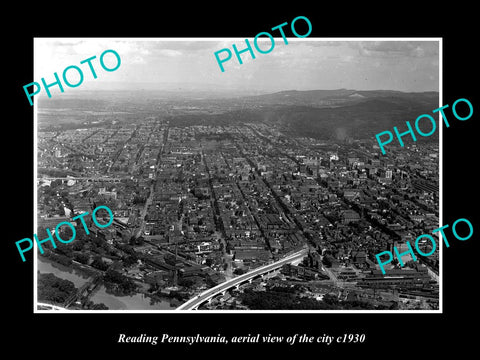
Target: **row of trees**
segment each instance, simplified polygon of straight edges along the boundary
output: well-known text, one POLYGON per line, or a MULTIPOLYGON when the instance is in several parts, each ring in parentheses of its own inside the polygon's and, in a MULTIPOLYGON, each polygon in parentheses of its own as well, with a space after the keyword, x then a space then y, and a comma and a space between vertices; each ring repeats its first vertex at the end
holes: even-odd
POLYGON ((70 266, 72 263, 72 259, 60 253, 58 253, 51 251, 45 251, 43 255, 44 256, 52 260, 53 261, 65 266, 70 266))
POLYGON ((248 289, 240 297, 243 304, 247 306, 249 309, 256 310, 285 310, 298 309, 309 310, 332 309, 337 309, 337 307, 325 303, 311 298, 301 298, 292 293, 281 291, 270 290, 259 292, 248 289))
POLYGON ((75 294, 77 290, 72 282, 68 280, 64 280, 57 277, 54 274, 50 273, 47 274, 39 273, 38 278, 38 300, 41 301, 52 302, 58 304, 63 304, 71 295, 75 294))
POLYGON ((110 268, 105 272, 103 279, 108 289, 112 290, 116 293, 123 295, 127 295, 135 292, 137 286, 133 281, 119 272, 110 268))
POLYGON ((250 309, 255 310, 335 310, 339 309, 350 310, 360 310, 365 309, 369 310, 380 309, 396 309, 399 305, 393 302, 391 306, 383 305, 375 305, 371 302, 358 300, 352 300, 340 301, 334 294, 326 294, 321 301, 311 298, 297 296, 295 292, 290 288, 275 287, 259 292, 247 288, 240 297, 240 301, 250 309))
MULTIPOLYGON (((62 279, 51 273, 39 273, 38 280, 38 300, 41 302, 45 302, 59 304, 63 304, 71 296, 75 294, 78 290, 71 281, 62 279)), ((84 297, 81 301, 82 309, 97 310, 108 310, 108 307, 102 303, 96 303, 84 297)))

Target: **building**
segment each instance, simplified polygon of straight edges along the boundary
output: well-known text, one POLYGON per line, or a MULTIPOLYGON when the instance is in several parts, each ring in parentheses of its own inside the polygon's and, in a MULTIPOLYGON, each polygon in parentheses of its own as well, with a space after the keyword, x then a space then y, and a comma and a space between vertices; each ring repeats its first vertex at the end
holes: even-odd
POLYGON ((98 195, 100 195, 108 198, 117 199, 117 192, 115 191, 106 191, 106 189, 105 187, 101 187, 98 192, 98 195))
POLYGON ((352 262, 357 265, 362 265, 366 263, 367 258, 367 254, 363 251, 352 251, 351 256, 352 262))
POLYGON ((379 182, 384 183, 388 183, 392 181, 392 174, 393 174, 392 170, 388 169, 379 169, 378 172, 379 179, 378 177, 379 182))
POLYGON ((417 265, 416 269, 397 269, 385 270, 385 274, 384 276, 380 270, 372 270, 371 273, 364 278, 357 282, 357 285, 361 287, 374 288, 408 288, 406 289, 415 288, 422 288, 429 284, 431 280, 426 267, 422 265, 417 265))
POLYGON ((343 191, 343 196, 346 200, 350 200, 350 201, 359 199, 360 198, 361 190, 355 189, 347 189, 343 191))
POLYGON ((287 276, 289 276, 299 278, 308 281, 317 279, 317 278, 322 275, 317 271, 313 269, 289 264, 285 264, 281 269, 281 273, 287 276))
POLYGON ((352 282, 357 280, 357 274, 353 269, 347 268, 342 268, 338 274, 337 273, 337 278, 342 281, 352 282))
POLYGON ((353 210, 344 210, 341 214, 341 218, 342 224, 348 224, 352 222, 356 222, 360 220, 360 217, 358 213, 353 210))

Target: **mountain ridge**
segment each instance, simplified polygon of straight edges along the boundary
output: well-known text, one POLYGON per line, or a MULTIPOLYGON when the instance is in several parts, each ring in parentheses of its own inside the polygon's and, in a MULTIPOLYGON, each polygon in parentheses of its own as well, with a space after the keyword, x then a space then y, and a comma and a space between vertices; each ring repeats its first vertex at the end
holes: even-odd
POLYGON ((438 98, 439 93, 435 91, 415 92, 405 92, 394 90, 364 90, 346 89, 345 88, 330 90, 285 90, 272 93, 241 97, 241 99, 255 101, 264 104, 276 105, 299 104, 314 106, 326 106, 340 104, 359 102, 373 98, 389 98, 397 101, 402 100, 412 100, 416 98, 438 98))

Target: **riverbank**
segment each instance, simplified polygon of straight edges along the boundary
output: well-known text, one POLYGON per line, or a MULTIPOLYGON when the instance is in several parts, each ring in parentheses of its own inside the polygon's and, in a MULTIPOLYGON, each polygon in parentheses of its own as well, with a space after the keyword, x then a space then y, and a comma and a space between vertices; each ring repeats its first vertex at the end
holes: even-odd
POLYGON ((43 259, 47 259, 52 262, 60 266, 62 266, 68 269, 78 270, 88 276, 93 276, 103 274, 103 272, 88 265, 86 265, 61 255, 53 252, 47 249, 43 254, 38 253, 38 259, 42 258, 43 259))
MULTIPOLYGON (((100 283, 88 299, 97 304, 103 303, 111 310, 173 310, 176 306, 175 301, 171 304, 170 299, 157 297, 152 298, 145 293, 139 292, 135 294, 126 296, 119 296, 109 293, 104 285, 100 283)), ((66 266, 55 262, 51 258, 39 255, 37 259, 37 267, 36 271, 40 271, 40 273, 52 273, 59 278, 71 281, 78 288, 82 287, 86 282, 90 280, 95 271, 82 264, 73 262, 71 266, 66 266)))

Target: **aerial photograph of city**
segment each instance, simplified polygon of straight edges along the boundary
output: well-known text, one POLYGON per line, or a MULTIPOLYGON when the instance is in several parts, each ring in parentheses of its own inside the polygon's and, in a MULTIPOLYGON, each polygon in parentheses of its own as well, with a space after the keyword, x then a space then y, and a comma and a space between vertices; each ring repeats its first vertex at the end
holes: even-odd
POLYGON ((235 52, 222 71, 214 54, 219 49, 246 48, 245 38, 208 39, 176 38, 35 38, 35 81, 44 77, 51 93, 35 97, 35 180, 36 234, 41 241, 54 233, 55 245, 45 241, 35 254, 35 310, 171 312, 304 311, 340 312, 413 311, 437 311, 441 308, 440 245, 433 249, 431 242, 421 241, 418 248, 431 255, 412 258, 406 243, 440 226, 440 170, 441 146, 438 132, 426 137, 403 136, 404 146, 392 140, 383 155, 375 135, 396 126, 401 133, 421 114, 429 114, 440 106, 441 79, 440 42, 435 39, 289 39, 288 46, 278 37, 271 53, 235 52), (380 267, 375 254, 395 249, 406 255, 380 267), (65 67, 75 65, 84 72, 68 71, 68 80, 81 86, 66 86, 65 67), (97 207, 109 208, 113 215, 110 224, 108 211, 97 211, 96 220, 90 215, 97 207), (53 83, 58 72, 64 88, 53 83), (63 244, 56 237, 75 240, 63 244), (115 50, 101 58, 107 49, 115 50), (61 222, 73 225, 57 227, 61 222))

